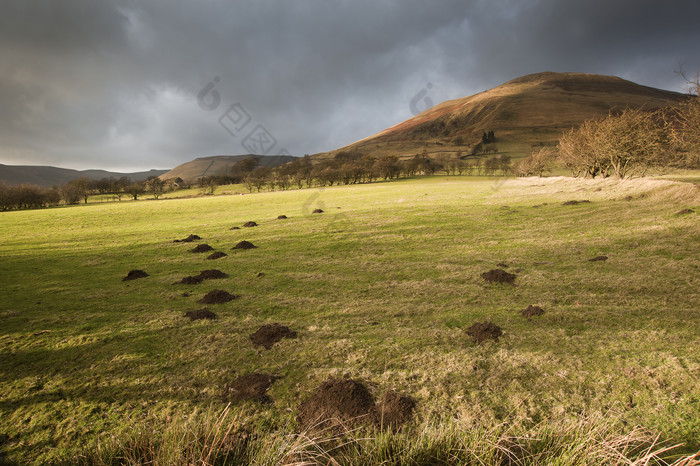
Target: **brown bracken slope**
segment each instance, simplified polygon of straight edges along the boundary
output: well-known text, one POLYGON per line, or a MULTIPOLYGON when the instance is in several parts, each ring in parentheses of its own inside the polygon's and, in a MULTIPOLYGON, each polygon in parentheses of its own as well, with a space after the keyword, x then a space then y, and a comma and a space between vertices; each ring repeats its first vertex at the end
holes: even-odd
POLYGON ((582 73, 563 73, 545 72, 521 77, 489 90, 464 98, 443 102, 407 120, 374 135, 334 151, 316 155, 317 159, 331 157, 341 150, 353 150, 372 155, 397 155, 404 158, 426 151, 431 156, 454 156, 458 150, 465 156, 479 143, 484 132, 493 131, 496 137, 496 151, 516 156, 528 155, 533 147, 555 144, 560 133, 588 119, 604 117, 611 111, 628 107, 654 109, 669 106, 684 98, 681 94, 640 85, 617 77, 582 73))

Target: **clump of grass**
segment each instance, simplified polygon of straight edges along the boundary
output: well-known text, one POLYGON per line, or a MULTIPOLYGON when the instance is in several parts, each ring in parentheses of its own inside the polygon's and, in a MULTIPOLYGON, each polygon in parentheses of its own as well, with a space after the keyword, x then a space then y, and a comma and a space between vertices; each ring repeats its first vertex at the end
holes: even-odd
POLYGON ((469 427, 456 420, 444 422, 429 422, 395 431, 362 428, 340 435, 334 430, 312 430, 296 433, 291 422, 278 431, 269 431, 258 435, 250 434, 242 427, 240 414, 232 416, 228 406, 221 414, 215 416, 212 410, 168 423, 162 429, 146 426, 120 438, 112 438, 80 459, 85 464, 110 465, 160 465, 193 464, 206 466, 250 464, 261 465, 345 465, 370 464, 393 465, 472 465, 496 464, 505 465, 555 464, 562 465, 597 464, 639 466, 648 464, 682 466, 696 465, 700 459, 700 454, 690 455, 673 454, 680 445, 669 445, 661 441, 658 435, 638 427, 624 431, 618 423, 601 416, 583 417, 574 422, 549 420, 527 427, 521 424, 469 427))

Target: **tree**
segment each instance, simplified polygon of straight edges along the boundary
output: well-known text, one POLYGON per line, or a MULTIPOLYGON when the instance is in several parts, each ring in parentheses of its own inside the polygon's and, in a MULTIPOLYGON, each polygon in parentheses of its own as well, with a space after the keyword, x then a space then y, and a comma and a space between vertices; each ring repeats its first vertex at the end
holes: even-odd
POLYGON ((559 139, 560 158, 573 174, 583 172, 593 177, 599 175, 608 176, 613 173, 620 179, 636 174, 643 174, 649 167, 669 165, 670 160, 668 139, 662 115, 658 112, 651 112, 640 109, 626 109, 620 112, 610 113, 606 118, 584 122, 579 128, 573 129, 559 139))
POLYGON ((143 183, 139 182, 133 182, 125 188, 125 192, 130 195, 131 195, 134 200, 138 200, 138 196, 144 193, 145 191, 143 183))
POLYGON ((514 165, 513 170, 516 176, 537 176, 542 177, 547 172, 551 171, 551 167, 555 156, 555 152, 553 148, 549 147, 543 147, 532 151, 530 155, 525 159, 521 160, 514 165))
POLYGON ((154 197, 154 199, 158 199, 163 193, 165 189, 166 185, 166 181, 156 176, 151 176, 146 180, 145 185, 147 191, 151 193, 154 197))

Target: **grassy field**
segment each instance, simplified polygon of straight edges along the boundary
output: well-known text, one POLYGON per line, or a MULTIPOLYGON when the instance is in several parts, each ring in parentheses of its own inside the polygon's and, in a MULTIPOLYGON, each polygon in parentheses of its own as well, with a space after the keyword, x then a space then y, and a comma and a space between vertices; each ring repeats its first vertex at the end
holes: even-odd
POLYGON ((697 185, 648 180, 574 180, 561 177, 496 181, 464 177, 434 177, 385 183, 243 195, 110 203, 0 214, 2 297, 0 301, 0 463, 136 463, 146 456, 161 464, 181 464, 206 457, 213 464, 212 446, 230 443, 226 432, 251 432, 236 461, 263 464, 307 461, 328 464, 494 464, 505 449, 526 464, 644 464, 652 452, 682 444, 661 454, 667 463, 700 450, 700 195, 697 185), (376 397, 389 389, 408 394, 417 401, 414 421, 396 434, 361 429, 339 448, 294 435, 297 405, 330 376, 350 376, 365 383, 376 397), (268 391, 272 404, 246 402, 229 405, 225 388, 235 377, 252 371, 281 376, 268 391), (183 313, 203 307, 196 301, 215 287, 242 296, 230 303, 208 306, 219 315, 217 320, 190 322, 183 313), (299 332, 297 339, 284 339, 267 351, 253 345, 248 338, 261 324, 279 322, 299 332), (503 328, 501 339, 476 346, 464 332, 473 323, 488 320, 503 328), (480 275, 501 263, 518 276, 514 285, 485 283, 480 275), (195 285, 173 285, 177 280, 215 267, 231 277, 195 285), (203 242, 229 255, 213 262, 188 250, 203 242), (539 304, 546 314, 527 320, 516 311, 539 304), (121 280, 132 269, 144 269, 151 276, 127 282, 121 280), (243 238, 259 248, 233 252, 232 246, 243 238), (197 243, 172 243, 191 234, 204 238, 197 243), (260 226, 230 231, 251 219, 260 226), (579 205, 561 205, 567 200, 590 200, 579 205), (597 255, 607 255, 608 261, 588 262, 597 255), (697 213, 673 215, 686 207, 697 213))

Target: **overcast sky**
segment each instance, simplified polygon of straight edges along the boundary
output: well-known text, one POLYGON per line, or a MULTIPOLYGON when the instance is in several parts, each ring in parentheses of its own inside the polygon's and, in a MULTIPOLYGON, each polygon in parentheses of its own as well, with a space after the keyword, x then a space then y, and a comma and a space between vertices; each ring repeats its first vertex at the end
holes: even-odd
POLYGON ((256 152, 310 154, 337 148, 390 127, 432 104, 477 93, 523 75, 544 71, 571 71, 615 75, 650 86, 679 91, 687 89, 675 72, 681 63, 693 75, 700 67, 700 0, 371 0, 188 1, 2 0, 0 10, 0 163, 132 171, 153 168, 170 168, 199 156, 256 152))

